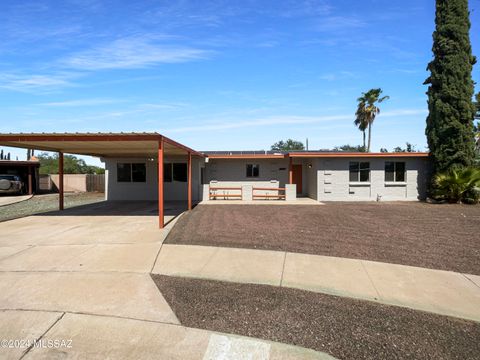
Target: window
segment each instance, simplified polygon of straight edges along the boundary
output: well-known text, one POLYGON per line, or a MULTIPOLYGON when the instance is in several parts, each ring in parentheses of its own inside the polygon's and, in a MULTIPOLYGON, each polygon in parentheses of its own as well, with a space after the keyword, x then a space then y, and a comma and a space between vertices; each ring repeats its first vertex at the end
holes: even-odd
POLYGON ((146 182, 146 165, 143 163, 133 163, 132 166, 132 182, 146 182))
POLYGON ((172 182, 172 164, 170 163, 164 163, 164 182, 172 182))
POLYGON ((370 163, 368 162, 350 162, 349 167, 349 181, 352 182, 369 182, 370 180, 370 163))
POLYGON ((405 162, 395 162, 387 161, 389 162, 385 162, 385 181, 388 182, 405 182, 406 176, 406 169, 405 162))
POLYGON ((187 182, 187 164, 185 163, 164 163, 164 182, 165 182, 169 183, 173 181, 182 182, 187 182))
POLYGON ((117 182, 131 182, 131 164, 129 163, 117 163, 117 182))
POLYGON ((143 163, 117 163, 117 182, 146 182, 146 165, 143 163))
POLYGON ((185 163, 173 163, 173 179, 174 181, 183 182, 187 182, 187 164, 185 163))
POLYGON ((257 164, 247 164, 246 167, 246 177, 259 177, 259 165, 257 164))

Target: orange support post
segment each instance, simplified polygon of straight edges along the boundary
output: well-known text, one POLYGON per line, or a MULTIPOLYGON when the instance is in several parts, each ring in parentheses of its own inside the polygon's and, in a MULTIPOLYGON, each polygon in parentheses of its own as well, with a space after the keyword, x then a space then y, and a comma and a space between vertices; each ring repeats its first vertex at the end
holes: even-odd
POLYGON ((158 144, 158 205, 159 227, 160 229, 164 228, 164 141, 162 137, 158 144))
POLYGON ((289 184, 293 184, 293 160, 290 156, 289 159, 289 184))
POLYGON ((192 155, 190 151, 188 154, 188 164, 187 162, 188 170, 188 210, 191 210, 192 208, 192 155))
POLYGON ((64 154, 61 152, 59 152, 59 210, 64 210, 64 154))
POLYGON ((28 166, 28 194, 31 195, 32 195, 33 191, 32 178, 32 166, 28 166))

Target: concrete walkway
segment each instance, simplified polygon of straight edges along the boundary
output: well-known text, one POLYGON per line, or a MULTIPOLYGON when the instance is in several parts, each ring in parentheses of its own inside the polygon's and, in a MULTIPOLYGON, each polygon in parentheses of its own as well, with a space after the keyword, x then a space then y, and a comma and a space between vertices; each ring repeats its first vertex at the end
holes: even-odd
POLYGON ((99 359, 266 359, 331 359, 328 355, 297 347, 183 327, 151 278, 150 273, 166 236, 178 218, 173 219, 175 209, 165 218, 170 221, 164 230, 158 230, 158 219, 150 204, 99 204, 71 209, 62 213, 28 217, 0 223, 0 340, 8 340, 0 348, 0 359, 94 358, 99 359), (53 340, 65 342, 56 347, 47 345, 53 340), (27 341, 43 340, 31 348, 27 341))
POLYGON ((309 360, 326 360, 335 358, 323 353, 278 343, 184 327, 184 326, 106 316, 89 315, 73 313, 38 311, 7 311, 0 311, 1 335, 4 340, 22 339, 16 346, 0 348, 0 358, 5 359, 55 359, 59 358, 86 359, 196 359, 200 360, 231 359, 282 360, 292 359, 309 360))
POLYGON ((246 283, 263 284, 301 289, 373 301, 472 320, 480 322, 480 276, 437 270, 369 261, 274 251, 183 245, 170 245, 164 244, 152 272, 167 275, 210 279, 246 283))
POLYGON ((16 203, 27 200, 33 197, 33 195, 19 195, 21 196, 16 195, 14 196, 0 196, 0 207, 16 203))

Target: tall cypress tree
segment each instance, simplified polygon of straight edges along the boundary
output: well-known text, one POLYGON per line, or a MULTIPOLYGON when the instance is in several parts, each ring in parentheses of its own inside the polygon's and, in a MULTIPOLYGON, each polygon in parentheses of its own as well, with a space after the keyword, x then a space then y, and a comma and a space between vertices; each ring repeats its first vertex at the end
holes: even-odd
POLYGON ((468 0, 436 0, 436 28, 433 34, 433 49, 434 58, 427 67, 431 74, 425 82, 429 87, 427 92, 428 98, 429 114, 427 120, 426 132, 428 144, 433 160, 434 173, 441 172, 455 166, 468 166, 472 164, 475 156, 474 151, 474 144, 473 121, 475 109, 472 99, 474 91, 474 86, 471 73, 476 60, 472 53, 469 35, 470 25, 468 5, 468 0))

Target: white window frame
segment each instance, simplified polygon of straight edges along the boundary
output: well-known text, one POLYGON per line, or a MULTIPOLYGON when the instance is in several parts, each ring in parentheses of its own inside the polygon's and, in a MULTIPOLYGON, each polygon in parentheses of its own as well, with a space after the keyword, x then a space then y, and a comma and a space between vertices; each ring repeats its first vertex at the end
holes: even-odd
POLYGON ((395 184, 393 183, 400 184, 405 184, 407 181, 407 165, 405 161, 385 161, 384 168, 384 180, 386 184, 395 184), (394 163, 393 180, 387 180, 386 178, 387 174, 386 167, 387 163, 394 163), (404 176, 404 180, 397 180, 397 164, 399 163, 403 163, 404 165, 404 171, 403 169, 404 176))

